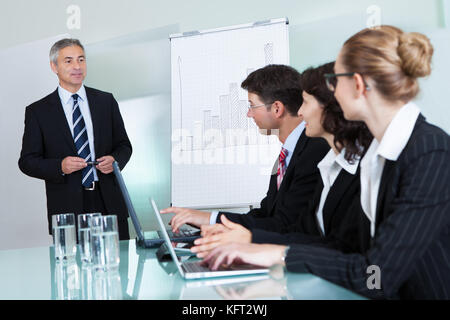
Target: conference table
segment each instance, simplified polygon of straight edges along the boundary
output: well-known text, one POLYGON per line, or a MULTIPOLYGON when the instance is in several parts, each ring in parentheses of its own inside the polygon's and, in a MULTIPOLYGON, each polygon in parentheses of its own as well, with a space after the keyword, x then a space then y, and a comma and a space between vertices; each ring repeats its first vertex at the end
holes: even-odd
POLYGON ((171 261, 158 261, 156 254, 157 249, 147 249, 138 247, 135 240, 120 241, 120 265, 115 270, 97 271, 90 266, 81 262, 78 251, 75 259, 69 261, 61 262, 55 260, 53 246, 0 251, 0 300, 151 300, 221 300, 225 299, 242 300, 262 299, 269 300, 316 300, 365 299, 355 293, 311 274, 287 272, 283 267, 273 267, 268 275, 243 276, 198 280, 184 280, 178 272, 175 264, 171 261))

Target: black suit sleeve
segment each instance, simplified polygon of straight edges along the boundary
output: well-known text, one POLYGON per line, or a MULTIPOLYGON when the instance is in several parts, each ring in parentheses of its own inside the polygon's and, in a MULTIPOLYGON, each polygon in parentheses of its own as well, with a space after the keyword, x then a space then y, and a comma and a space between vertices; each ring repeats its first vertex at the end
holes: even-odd
POLYGON ((295 243, 306 244, 318 244, 324 242, 324 238, 319 235, 312 235, 299 232, 281 233, 263 230, 261 229, 252 229, 252 243, 260 243, 283 244, 291 244, 295 243))
POLYGON ((262 200, 260 204, 260 208, 255 208, 251 210, 246 214, 242 214, 227 212, 219 212, 216 221, 217 223, 221 223, 221 215, 225 215, 229 220, 235 223, 239 223, 247 228, 249 228, 255 224, 255 219, 262 218, 268 218, 267 199, 267 194, 266 197, 262 200))
MULTIPOLYGON (((244 215, 225 213, 228 218, 233 221, 242 225, 248 229, 263 229, 268 231, 283 232, 287 232, 290 227, 308 211, 308 206, 313 194, 320 175, 317 165, 330 149, 324 139, 310 139, 298 159, 292 179, 289 186, 282 194, 278 195, 274 209, 270 213, 266 205, 267 197, 261 202, 261 208, 252 211, 248 214, 244 215)), ((220 222, 220 214, 217 221, 220 222)))
MULTIPOLYGON (((308 214, 302 216, 302 219, 288 229, 286 233, 271 232, 259 229, 252 229, 252 243, 259 243, 286 244, 312 244, 342 251, 343 252, 364 252, 368 246, 366 238, 369 238, 368 234, 361 230, 368 230, 368 220, 365 216, 360 205, 359 178, 359 174, 351 180, 352 186, 347 186, 346 192, 339 201, 340 205, 334 208, 333 215, 328 221, 326 235, 323 234, 318 225, 316 215, 316 206, 311 205, 308 214)), ((320 188, 316 191, 324 189, 320 183, 320 188)), ((333 189, 338 188, 340 186, 333 185, 333 189)), ((332 197, 330 193, 327 202, 332 197)), ((340 187, 346 188, 342 184, 340 187)), ((317 200, 311 203, 317 203, 317 200)))
POLYGON ((408 164, 402 168, 398 187, 395 192, 395 198, 389 203, 388 208, 389 215, 380 225, 373 240, 372 245, 365 255, 357 254, 344 254, 338 251, 306 245, 292 245, 286 258, 287 270, 297 272, 308 272, 314 274, 371 298, 397 298, 401 288, 423 262, 420 261, 424 255, 435 255, 428 260, 426 268, 431 271, 426 277, 439 277, 445 280, 448 267, 433 261, 450 261, 448 242, 442 241, 438 243, 438 238, 448 233, 450 205, 450 190, 449 186, 450 176, 450 159, 448 150, 426 150, 430 142, 423 140, 416 144, 414 149, 407 157, 408 164), (368 267, 373 265, 379 267, 381 272, 381 289, 369 289, 367 283, 369 275, 368 267))
POLYGON ((253 243, 260 243, 281 244, 285 245, 294 244, 305 244, 319 246, 342 251, 343 252, 356 252, 355 245, 358 245, 357 241, 352 241, 358 234, 354 232, 356 230, 351 230, 342 226, 334 227, 331 232, 325 236, 320 235, 318 230, 315 232, 306 233, 302 231, 295 231, 284 233, 273 232, 259 229, 251 229, 253 243))
POLYGON ((113 150, 111 154, 118 163, 121 170, 125 167, 131 156, 132 152, 132 148, 130 140, 129 140, 119 108, 118 104, 114 97, 111 94, 112 104, 112 110, 113 132, 113 150))
POLYGON ((25 113, 25 125, 22 143, 22 149, 18 164, 21 171, 28 176, 46 180, 55 183, 64 183, 64 178, 61 165, 63 159, 50 159, 44 158, 44 146, 41 127, 32 108, 27 106, 25 113))

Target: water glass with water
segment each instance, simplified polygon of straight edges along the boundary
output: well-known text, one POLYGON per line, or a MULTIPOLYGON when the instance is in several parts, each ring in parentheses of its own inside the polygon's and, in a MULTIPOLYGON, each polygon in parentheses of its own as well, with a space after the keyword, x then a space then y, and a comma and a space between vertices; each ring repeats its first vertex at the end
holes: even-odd
POLYGON ((76 243, 75 220, 75 215, 72 213, 65 214, 58 214, 52 216, 52 227, 53 241, 55 252, 55 258, 58 260, 66 260, 70 258, 74 258, 76 254, 76 243))
POLYGON ((120 258, 119 251, 119 240, 117 216, 113 215, 106 215, 108 216, 94 217, 92 219, 91 234, 92 261, 94 268, 97 269, 107 270, 119 267, 120 258))
POLYGON ((101 216, 101 213, 87 213, 78 215, 78 242, 79 244, 81 261, 84 263, 92 263, 91 244, 91 231, 92 217, 101 216))

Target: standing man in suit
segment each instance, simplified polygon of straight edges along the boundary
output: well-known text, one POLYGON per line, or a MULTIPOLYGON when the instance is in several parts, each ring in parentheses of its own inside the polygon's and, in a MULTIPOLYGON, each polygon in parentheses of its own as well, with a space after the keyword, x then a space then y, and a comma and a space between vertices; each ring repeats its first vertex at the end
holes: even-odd
POLYGON ((317 165, 327 153, 330 148, 324 139, 306 137, 304 132, 305 124, 302 119, 297 113, 303 101, 302 97, 301 76, 294 68, 283 65, 269 65, 251 73, 241 85, 248 92, 249 108, 247 116, 252 118, 260 129, 279 131, 279 140, 283 144, 278 161, 274 167, 274 171, 270 179, 267 195, 261 202, 260 208, 254 209, 244 215, 224 212, 207 212, 190 209, 173 207, 162 210, 161 213, 176 213, 170 223, 175 233, 183 224, 188 223, 198 227, 202 225, 220 223, 222 214, 233 222, 238 223, 249 229, 258 228, 272 231, 285 232, 289 226, 295 223, 300 215, 307 212, 308 205, 320 176, 317 165))
POLYGON ((117 215, 118 219, 120 240, 129 238, 126 207, 119 189, 114 180, 112 162, 117 161, 121 170, 130 159, 132 147, 127 135, 117 102, 112 95, 83 85, 87 69, 84 48, 78 39, 62 39, 54 44, 50 51, 50 65, 53 72, 58 76, 59 86, 54 92, 27 107, 25 114, 25 126, 19 165, 22 172, 32 177, 45 180, 49 229, 51 235, 51 215, 68 212, 78 214, 92 212, 117 215))

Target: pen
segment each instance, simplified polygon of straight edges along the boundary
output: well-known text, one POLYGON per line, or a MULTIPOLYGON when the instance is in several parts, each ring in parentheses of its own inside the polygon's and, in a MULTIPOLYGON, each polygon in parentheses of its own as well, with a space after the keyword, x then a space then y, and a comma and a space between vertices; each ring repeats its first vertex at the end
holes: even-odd
POLYGON ((100 163, 97 161, 89 161, 85 163, 88 165, 97 165, 100 163))

